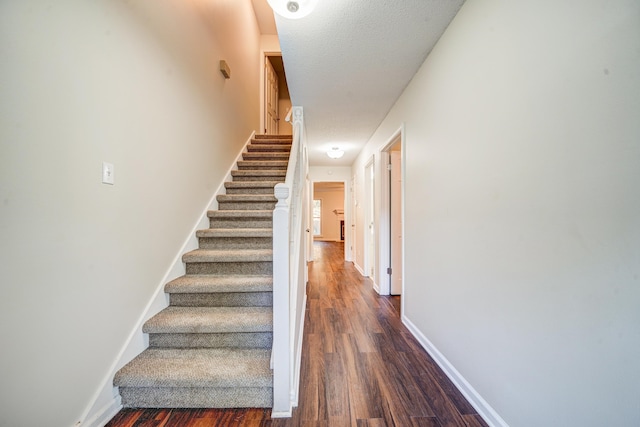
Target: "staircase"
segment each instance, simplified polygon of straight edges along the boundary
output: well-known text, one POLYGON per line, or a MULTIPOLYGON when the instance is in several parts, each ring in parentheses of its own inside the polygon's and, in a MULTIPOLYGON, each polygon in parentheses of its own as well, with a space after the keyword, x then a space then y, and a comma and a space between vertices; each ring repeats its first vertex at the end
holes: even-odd
POLYGON ((225 182, 226 194, 217 196, 219 209, 209 212, 210 229, 196 231, 200 248, 183 255, 183 261, 186 265, 186 274, 166 284, 165 290, 170 296, 169 306, 143 324, 143 332, 149 334, 149 347, 115 374, 114 383, 119 389, 124 407, 169 408, 216 408, 273 407, 273 383, 270 365, 272 338, 272 215, 276 200, 273 194, 274 185, 285 180, 292 137, 261 135, 253 138, 232 174, 232 182, 225 182))

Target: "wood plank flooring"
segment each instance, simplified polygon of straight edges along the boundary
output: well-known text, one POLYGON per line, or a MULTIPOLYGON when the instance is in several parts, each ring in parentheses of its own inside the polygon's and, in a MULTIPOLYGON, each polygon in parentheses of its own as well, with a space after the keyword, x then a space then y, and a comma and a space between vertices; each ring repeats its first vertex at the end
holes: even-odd
POLYGON ((144 410, 126 409, 119 412, 105 427, 211 427, 215 426, 326 427, 488 427, 486 424, 404 326, 399 319, 400 297, 386 297, 377 295, 368 279, 362 277, 351 264, 344 262, 343 243, 315 242, 314 247, 314 262, 310 264, 306 318, 304 335, 299 405, 289 419, 271 419, 269 409, 164 409, 144 410))

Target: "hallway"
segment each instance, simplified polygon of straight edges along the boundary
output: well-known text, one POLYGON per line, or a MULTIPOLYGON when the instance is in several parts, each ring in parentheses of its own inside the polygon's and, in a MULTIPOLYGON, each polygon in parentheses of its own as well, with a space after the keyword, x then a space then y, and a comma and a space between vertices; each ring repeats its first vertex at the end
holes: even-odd
POLYGON ((270 419, 270 411, 262 409, 217 410, 213 409, 122 410, 106 427, 154 426, 158 427, 249 426, 295 427, 300 426, 352 426, 475 427, 487 425, 478 415, 402 324, 399 317, 399 297, 380 297, 373 291, 369 280, 361 276, 350 263, 344 262, 342 243, 328 242, 315 242, 314 247, 315 261, 310 264, 299 405, 290 419, 270 419))

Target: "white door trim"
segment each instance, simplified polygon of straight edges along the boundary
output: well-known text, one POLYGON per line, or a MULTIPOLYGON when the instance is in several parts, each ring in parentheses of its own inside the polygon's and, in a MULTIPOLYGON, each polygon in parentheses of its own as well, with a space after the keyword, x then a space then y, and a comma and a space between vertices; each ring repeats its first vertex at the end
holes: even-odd
POLYGON ((376 175, 375 168, 375 155, 372 155, 370 159, 364 164, 364 213, 364 266, 365 275, 371 279, 375 290, 380 293, 378 276, 379 276, 377 265, 377 246, 376 242, 379 238, 379 229, 376 222, 375 193, 375 179, 376 175))
MULTIPOLYGON (((402 143, 401 158, 401 199, 402 235, 405 235, 404 225, 405 183, 405 174, 406 152, 404 141, 405 141, 405 126, 404 122, 397 131, 392 134, 379 150, 380 158, 380 174, 381 178, 380 182, 381 192, 379 213, 379 253, 380 265, 379 269, 380 281, 380 295, 389 295, 391 290, 391 279, 387 272, 387 268, 390 267, 391 246, 390 231, 390 191, 391 187, 390 178, 387 168, 387 164, 389 164, 389 151, 394 144, 399 141, 402 143)), ((402 255, 402 276, 404 279, 404 240, 401 249, 402 255)), ((404 284, 403 282, 401 294, 404 294, 404 284)))

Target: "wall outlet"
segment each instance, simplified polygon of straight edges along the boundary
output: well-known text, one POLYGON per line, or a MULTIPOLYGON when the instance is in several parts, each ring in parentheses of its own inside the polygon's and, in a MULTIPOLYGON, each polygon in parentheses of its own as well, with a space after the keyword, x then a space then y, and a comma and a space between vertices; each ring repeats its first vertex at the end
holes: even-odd
POLYGON ((114 185, 115 181, 114 178, 114 165, 110 163, 104 162, 103 161, 102 168, 102 183, 107 184, 114 185))

